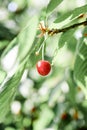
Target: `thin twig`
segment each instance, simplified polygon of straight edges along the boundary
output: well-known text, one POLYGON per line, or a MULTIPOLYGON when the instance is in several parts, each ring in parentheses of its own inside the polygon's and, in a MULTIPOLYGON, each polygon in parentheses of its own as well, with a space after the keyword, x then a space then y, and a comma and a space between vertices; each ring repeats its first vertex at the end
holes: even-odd
POLYGON ((51 35, 57 34, 58 33, 65 32, 69 30, 77 27, 82 25, 86 26, 87 24, 87 20, 80 23, 78 23, 71 25, 71 26, 60 29, 56 29, 48 30, 48 34, 51 35))

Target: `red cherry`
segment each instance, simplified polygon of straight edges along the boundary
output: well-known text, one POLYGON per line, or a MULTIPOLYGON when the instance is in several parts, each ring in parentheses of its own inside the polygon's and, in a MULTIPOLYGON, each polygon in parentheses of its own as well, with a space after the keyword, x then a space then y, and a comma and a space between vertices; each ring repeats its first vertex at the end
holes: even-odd
POLYGON ((40 75, 44 76, 48 75, 51 69, 51 66, 49 62, 44 60, 42 60, 38 61, 38 63, 36 65, 37 70, 40 75))

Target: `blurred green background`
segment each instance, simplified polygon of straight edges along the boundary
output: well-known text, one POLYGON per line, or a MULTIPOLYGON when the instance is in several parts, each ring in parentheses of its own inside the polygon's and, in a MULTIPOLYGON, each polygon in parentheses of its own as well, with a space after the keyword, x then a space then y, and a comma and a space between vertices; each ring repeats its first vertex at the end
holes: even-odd
MULTIPOLYGON (((82 35, 80 30, 76 30, 76 32, 74 36, 74 40, 69 40, 68 42, 68 46, 65 45, 62 49, 59 50, 57 54, 56 55, 56 50, 58 42, 58 37, 60 37, 60 35, 54 36, 48 39, 47 42, 47 46, 46 50, 45 59, 52 61, 53 58, 53 61, 54 65, 52 69, 51 73, 48 77, 44 77, 44 78, 40 76, 39 75, 36 70, 35 65, 30 69, 26 69, 24 73, 19 86, 17 92, 15 99, 12 103, 10 109, 10 111, 6 117, 4 122, 0 124, 0 130, 87 130, 87 102, 84 97, 84 95, 79 86, 77 86, 73 78, 73 65, 75 58, 75 53, 76 45, 79 41, 79 39, 82 35)), ((9 44, 12 39, 18 35, 20 31, 24 28, 27 23, 31 18, 32 17, 38 14, 41 14, 40 20, 44 20, 45 15, 46 5, 48 4, 49 0, 0 0, 0 55, 2 55, 2 53, 9 44)), ((64 0, 64 1, 53 13, 49 18, 48 23, 50 26, 55 27, 52 23, 56 16, 60 15, 64 13, 72 10, 77 7, 87 4, 87 0, 64 0)), ((10 75, 13 73, 17 50, 17 46, 15 48, 11 50, 7 56, 1 61, 3 67, 6 72, 10 75)), ((2 72, 2 76, 0 76, 0 79, 4 77, 6 74, 5 72, 2 72)), ((31 59, 32 61, 35 59, 31 59)))

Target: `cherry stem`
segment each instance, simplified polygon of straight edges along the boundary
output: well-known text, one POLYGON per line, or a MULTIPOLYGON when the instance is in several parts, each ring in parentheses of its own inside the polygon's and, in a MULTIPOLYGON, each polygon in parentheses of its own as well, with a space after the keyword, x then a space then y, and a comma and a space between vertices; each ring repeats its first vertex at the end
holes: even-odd
POLYGON ((45 46, 45 42, 42 47, 42 60, 44 60, 44 56, 45 46))
POLYGON ((44 42, 44 40, 40 47, 38 51, 36 52, 40 52, 40 51, 43 46, 44 42))

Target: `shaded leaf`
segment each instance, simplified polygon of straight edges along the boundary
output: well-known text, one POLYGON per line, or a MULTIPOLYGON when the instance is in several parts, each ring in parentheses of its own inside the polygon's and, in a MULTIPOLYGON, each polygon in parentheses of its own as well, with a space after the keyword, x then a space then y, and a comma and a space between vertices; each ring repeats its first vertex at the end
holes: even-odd
POLYGON ((14 98, 16 91, 16 90, 18 86, 23 73, 24 72, 25 64, 23 66, 19 66, 18 70, 17 71, 4 85, 4 86, 1 87, 0 94, 0 122, 5 121, 3 120, 7 117, 5 117, 8 112, 9 112, 10 106, 11 103, 14 98))
POLYGON ((77 40, 73 35, 67 43, 67 48, 74 53, 76 49, 77 41, 77 40))
POLYGON ((33 44, 37 30, 38 21, 38 17, 36 16, 34 17, 29 21, 28 25, 19 35, 17 41, 18 39, 19 49, 18 56, 20 61, 22 61, 29 53, 29 51, 31 51, 33 44))
POLYGON ((20 61, 22 61, 14 75, 4 84, 5 85, 1 87, 0 96, 0 121, 2 122, 4 119, 9 110, 10 105, 15 95, 17 87, 19 84, 23 73, 25 68, 26 63, 28 60, 32 50, 34 49, 34 45, 33 44, 35 37, 37 29, 38 19, 38 17, 36 16, 30 20, 28 25, 16 38, 12 41, 4 52, 2 56, 2 58, 8 53, 10 49, 12 49, 17 43, 19 46, 19 50, 18 57, 20 61))
POLYGON ((64 46, 66 42, 67 44, 68 40, 69 42, 71 38, 72 37, 74 32, 76 31, 72 29, 73 30, 70 30, 61 34, 58 44, 59 49, 60 48, 64 46))
POLYGON ((79 44, 78 53, 77 53, 74 67, 74 75, 77 82, 80 87, 82 86, 87 87, 87 41, 85 38, 82 42, 82 43, 79 44))
POLYGON ((16 35, 17 34, 13 34, 15 33, 11 31, 11 30, 4 26, 4 24, 0 23, 0 40, 9 40, 9 41, 13 39, 16 35))
POLYGON ((0 50, 4 49, 8 44, 8 41, 4 40, 2 41, 0 41, 0 50))
POLYGON ((65 75, 66 79, 66 80, 69 86, 69 94, 68 92, 67 96, 70 101, 72 105, 75 105, 76 91, 76 84, 73 77, 75 77, 73 75, 73 71, 71 70, 67 70, 65 74, 67 75, 65 75))
POLYGON ((48 14, 52 12, 63 0, 50 0, 50 1, 47 7, 47 12, 46 10, 47 14, 48 14))
POLYGON ((0 84, 3 82, 7 74, 6 73, 4 70, 0 69, 0 84))
POLYGON ((69 17, 70 17, 71 13, 69 12, 68 12, 64 14, 59 16, 58 17, 54 22, 54 23, 58 23, 63 21, 69 17))

